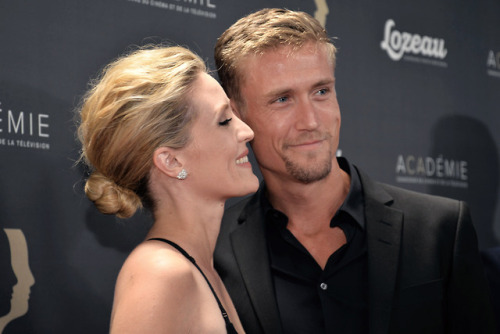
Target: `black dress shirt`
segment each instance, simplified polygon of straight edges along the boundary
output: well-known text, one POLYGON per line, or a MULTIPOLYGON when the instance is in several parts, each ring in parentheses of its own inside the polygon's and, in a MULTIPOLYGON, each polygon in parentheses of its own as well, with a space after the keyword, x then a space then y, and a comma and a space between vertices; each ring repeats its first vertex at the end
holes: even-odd
POLYGON ((367 258, 362 187, 357 171, 346 159, 339 158, 340 167, 352 176, 350 189, 345 201, 331 220, 330 227, 341 227, 348 242, 330 256, 323 271, 306 249, 287 228, 288 219, 283 213, 273 208, 264 195, 261 199, 266 217, 267 236, 272 275, 282 326, 285 333, 347 333, 352 334, 368 332, 368 293, 367 258))

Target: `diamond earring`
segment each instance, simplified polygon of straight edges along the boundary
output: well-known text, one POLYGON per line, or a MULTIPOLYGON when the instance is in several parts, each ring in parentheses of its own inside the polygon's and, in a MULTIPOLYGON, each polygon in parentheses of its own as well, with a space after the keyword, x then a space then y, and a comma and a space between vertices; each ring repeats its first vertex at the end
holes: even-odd
POLYGON ((182 180, 186 179, 188 174, 186 170, 184 169, 183 169, 178 173, 177 178, 177 179, 182 180))

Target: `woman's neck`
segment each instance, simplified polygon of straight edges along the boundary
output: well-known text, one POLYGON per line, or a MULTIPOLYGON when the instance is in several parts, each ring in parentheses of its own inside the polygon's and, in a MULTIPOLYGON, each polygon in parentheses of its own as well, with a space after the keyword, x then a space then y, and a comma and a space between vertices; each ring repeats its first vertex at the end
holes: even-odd
POLYGON ((201 266, 209 268, 213 266, 213 254, 217 238, 219 233, 221 220, 224 210, 224 202, 215 202, 184 200, 178 198, 164 203, 159 203, 158 208, 154 213, 155 219, 154 223, 147 235, 147 239, 152 238, 163 238, 168 239, 178 244, 188 252, 201 266))

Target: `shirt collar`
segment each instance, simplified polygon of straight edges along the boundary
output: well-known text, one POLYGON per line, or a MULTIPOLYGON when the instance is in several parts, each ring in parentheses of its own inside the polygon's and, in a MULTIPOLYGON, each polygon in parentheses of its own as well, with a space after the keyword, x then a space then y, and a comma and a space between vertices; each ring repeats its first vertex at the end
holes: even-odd
MULTIPOLYGON (((365 226, 364 201, 361 181, 357 169, 346 158, 342 157, 337 158, 340 168, 350 175, 351 182, 348 194, 345 200, 335 215, 336 216, 341 212, 349 214, 363 230, 365 226)), ((266 195, 267 190, 264 180, 260 186, 257 195, 261 204, 265 217, 272 217, 271 221, 279 221, 286 226, 287 218, 283 213, 273 208, 266 195)))
POLYGON ((336 215, 341 211, 342 211, 350 215, 359 225, 363 230, 365 226, 364 201, 361 181, 357 170, 348 160, 342 157, 338 157, 338 161, 340 168, 350 175, 351 182, 348 194, 344 202, 339 209, 336 214, 336 215))

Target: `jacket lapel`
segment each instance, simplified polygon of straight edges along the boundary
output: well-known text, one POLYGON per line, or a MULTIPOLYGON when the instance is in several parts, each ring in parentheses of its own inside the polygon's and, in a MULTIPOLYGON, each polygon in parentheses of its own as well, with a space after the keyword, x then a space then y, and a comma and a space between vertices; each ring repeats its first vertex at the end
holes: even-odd
POLYGON ((246 207, 239 219, 239 227, 231 233, 231 237, 232 248, 252 304, 259 320, 265 333, 281 333, 282 331, 277 307, 274 296, 274 292, 270 269, 269 258, 265 236, 265 229, 262 209, 258 206, 251 205, 246 207), (273 298, 268 298, 268 296, 273 296, 273 298))
POLYGON ((360 172, 364 192, 368 254, 369 296, 369 322, 370 334, 388 333, 395 291, 403 223, 403 212, 390 207, 393 201, 392 197, 379 185, 370 180, 367 176, 360 172))

